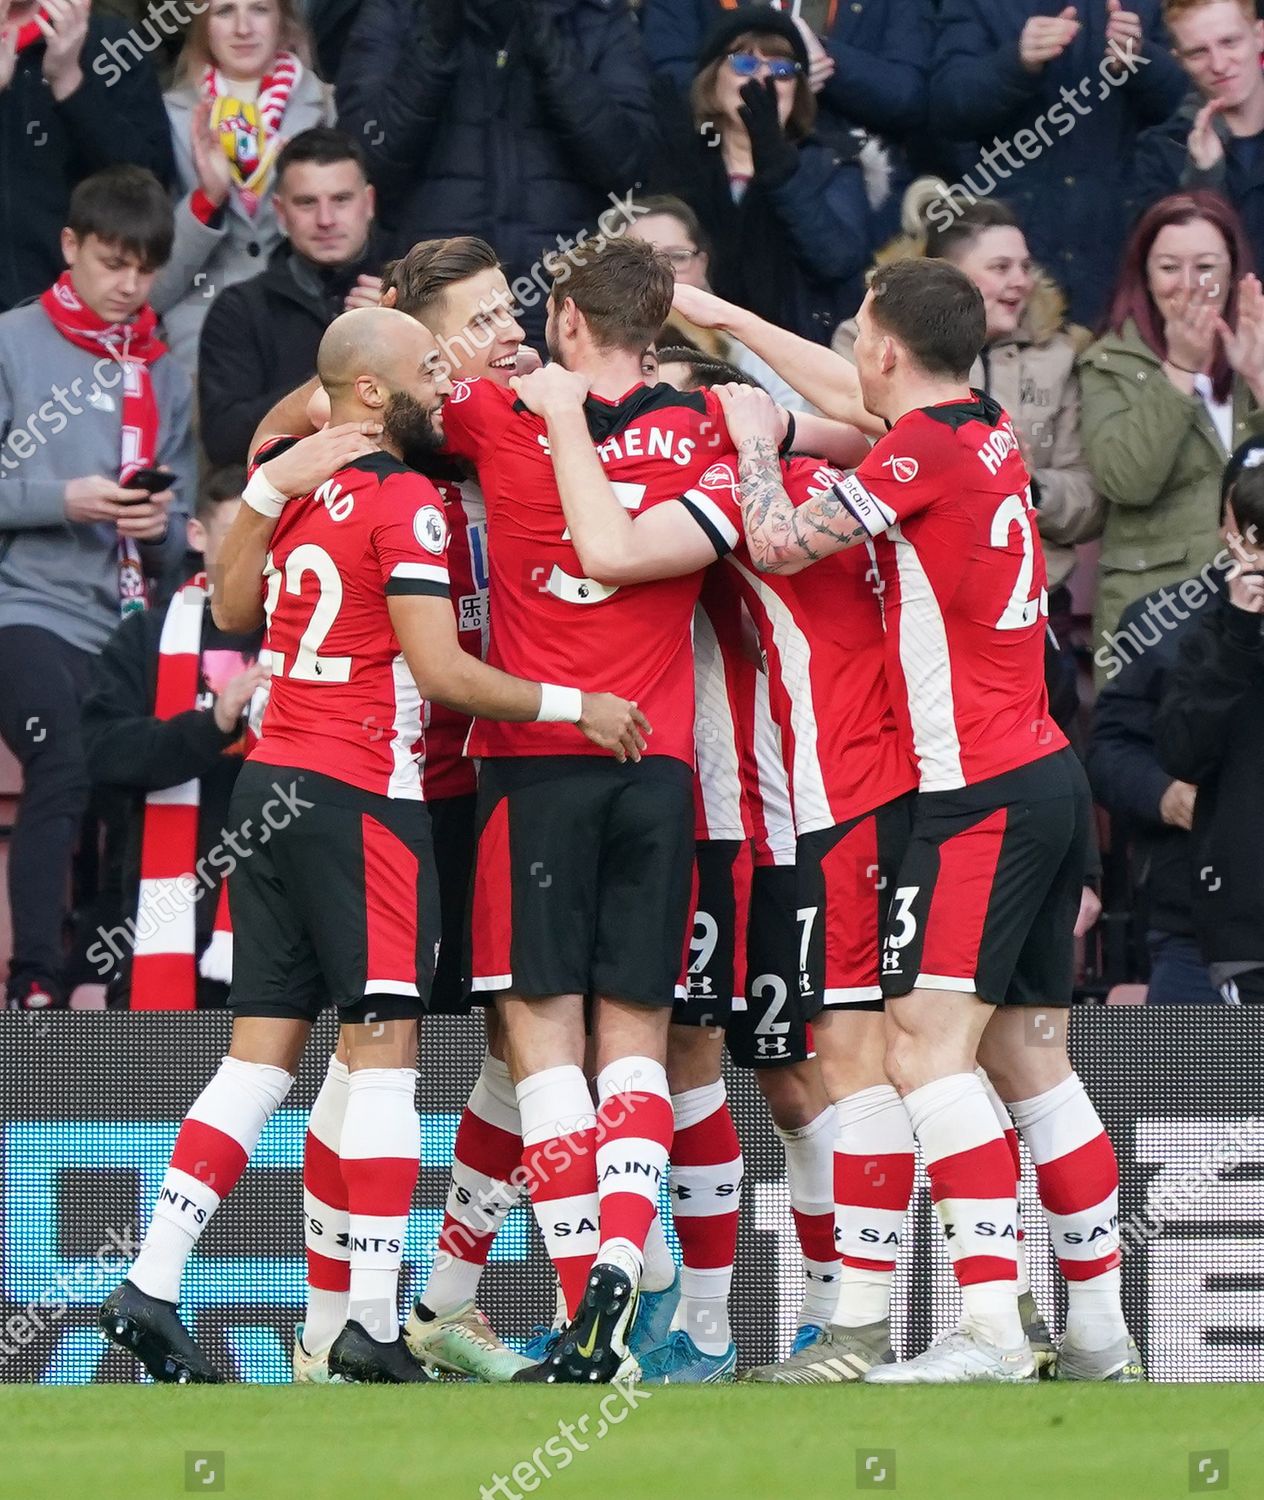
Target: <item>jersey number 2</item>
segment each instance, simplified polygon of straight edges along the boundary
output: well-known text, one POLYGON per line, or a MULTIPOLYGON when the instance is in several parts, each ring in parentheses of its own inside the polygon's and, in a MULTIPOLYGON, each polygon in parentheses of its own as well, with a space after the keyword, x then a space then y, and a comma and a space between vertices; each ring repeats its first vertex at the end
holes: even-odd
POLYGON ((1040 616, 1048 613, 1047 591, 1042 587, 1037 595, 1031 592, 1034 570, 1034 540, 1032 528, 1033 509, 1029 489, 1022 494, 1010 494, 1001 502, 993 516, 990 535, 990 546, 1008 551, 1011 529, 1016 523, 1020 531, 1022 554, 1017 578, 1011 595, 996 623, 998 630, 1017 630, 1032 626, 1040 616))
MULTIPOLYGON (((314 573, 319 590, 311 616, 299 642, 293 662, 289 663, 281 652, 271 647, 270 656, 273 675, 299 681, 345 684, 350 680, 351 656, 320 656, 319 651, 335 621, 343 601, 343 585, 335 562, 322 547, 308 543, 296 547, 284 562, 284 587, 287 594, 302 595, 305 574, 314 573)), ((282 571, 277 569, 269 552, 265 572, 267 587, 264 607, 269 632, 279 602, 283 583, 282 571)))

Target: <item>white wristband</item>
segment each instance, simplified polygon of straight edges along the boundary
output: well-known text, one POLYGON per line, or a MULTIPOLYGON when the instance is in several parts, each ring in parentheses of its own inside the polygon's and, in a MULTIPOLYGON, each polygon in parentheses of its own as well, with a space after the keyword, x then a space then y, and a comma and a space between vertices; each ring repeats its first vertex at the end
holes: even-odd
POLYGON ((540 707, 535 722, 555 722, 578 723, 582 715, 582 691, 577 688, 542 683, 540 707))
POLYGON ((285 505, 290 497, 279 491, 268 479, 261 465, 250 478, 241 496, 243 502, 260 514, 274 520, 280 517, 285 505))

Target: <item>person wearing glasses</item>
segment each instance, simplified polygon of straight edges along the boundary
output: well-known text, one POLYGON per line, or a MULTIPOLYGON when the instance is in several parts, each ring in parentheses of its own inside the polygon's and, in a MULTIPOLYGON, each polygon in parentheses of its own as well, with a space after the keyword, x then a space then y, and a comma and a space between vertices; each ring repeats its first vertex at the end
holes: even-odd
POLYGON ((650 172, 650 190, 680 196, 693 208, 714 250, 709 265, 709 282, 717 294, 807 338, 826 344, 839 320, 854 314, 864 294, 863 275, 881 233, 875 216, 891 200, 890 161, 884 149, 858 132, 824 142, 813 135, 817 106, 808 78, 809 58, 801 33, 789 16, 762 6, 744 6, 726 13, 713 27, 701 51, 688 102, 678 100, 668 79, 656 82, 661 124, 659 152, 650 172))

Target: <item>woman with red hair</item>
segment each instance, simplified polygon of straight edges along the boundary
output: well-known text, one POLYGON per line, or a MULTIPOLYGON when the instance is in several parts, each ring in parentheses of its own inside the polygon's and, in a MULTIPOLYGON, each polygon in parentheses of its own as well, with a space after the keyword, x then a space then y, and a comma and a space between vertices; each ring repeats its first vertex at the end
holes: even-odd
POLYGON ((1264 292, 1252 271, 1250 250, 1237 215, 1224 199, 1204 190, 1169 196, 1152 206, 1138 221, 1129 242, 1102 336, 1081 358, 1083 447, 1100 495, 1107 501, 1094 632, 1099 639, 1116 628, 1124 608, 1158 587, 1179 583, 1207 565, 1220 549, 1219 480, 1228 456, 1243 439, 1264 426, 1264 292))

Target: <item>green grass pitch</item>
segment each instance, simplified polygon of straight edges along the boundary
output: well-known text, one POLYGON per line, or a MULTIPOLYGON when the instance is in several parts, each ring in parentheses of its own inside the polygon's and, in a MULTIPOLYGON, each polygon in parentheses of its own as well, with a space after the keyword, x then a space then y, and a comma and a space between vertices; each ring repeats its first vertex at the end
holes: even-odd
POLYGON ((1264 1498, 1264 1406, 1256 1386, 1061 1386, 885 1391, 853 1387, 660 1389, 640 1392, 633 1405, 615 1391, 487 1388, 452 1383, 410 1391, 364 1387, 72 1388, 0 1387, 0 1496, 24 1500, 176 1500, 190 1494, 221 1494, 241 1500, 395 1500, 478 1500, 540 1494, 559 1500, 830 1500, 870 1493, 934 1500, 1155 1500, 1201 1493, 1264 1498))

